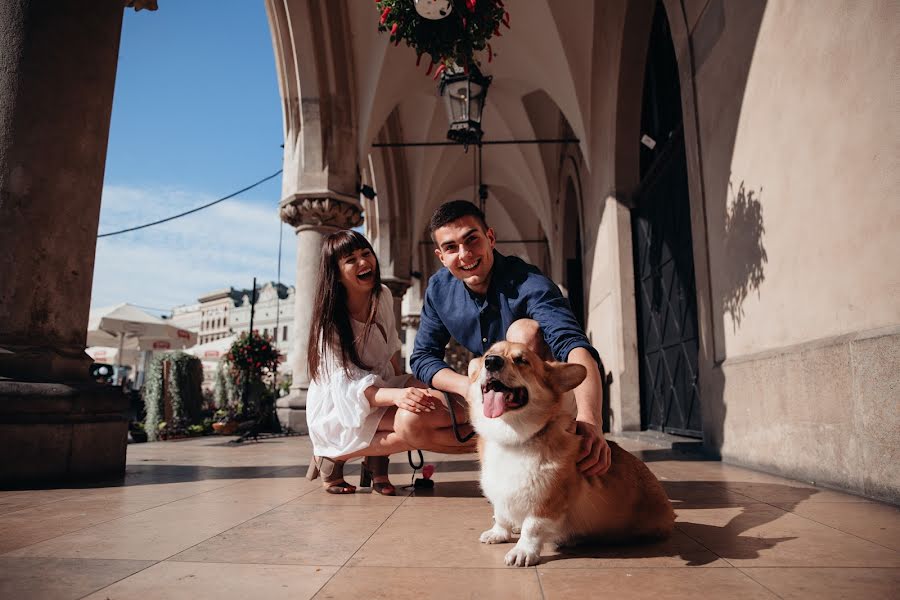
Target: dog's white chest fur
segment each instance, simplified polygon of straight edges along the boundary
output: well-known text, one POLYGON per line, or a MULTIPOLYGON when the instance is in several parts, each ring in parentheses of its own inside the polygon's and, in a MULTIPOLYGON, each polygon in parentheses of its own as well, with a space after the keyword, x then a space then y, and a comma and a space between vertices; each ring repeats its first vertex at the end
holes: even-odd
POLYGON ((485 495, 491 502, 496 512, 502 512, 507 519, 517 525, 521 525, 522 521, 533 509, 536 498, 542 494, 544 489, 549 483, 548 478, 543 472, 540 453, 524 451, 522 447, 510 447, 494 443, 488 442, 483 446, 481 484, 485 495))

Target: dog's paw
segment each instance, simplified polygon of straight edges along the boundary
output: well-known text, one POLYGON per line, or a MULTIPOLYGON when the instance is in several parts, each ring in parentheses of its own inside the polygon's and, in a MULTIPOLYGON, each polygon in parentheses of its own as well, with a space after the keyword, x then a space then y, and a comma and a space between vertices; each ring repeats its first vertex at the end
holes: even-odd
POLYGON ((531 549, 521 548, 518 545, 508 552, 505 557, 505 564, 509 566, 524 567, 537 565, 540 561, 540 553, 531 549))
POLYGON ((510 541, 510 535, 508 531, 502 530, 498 530, 496 527, 485 531, 480 535, 480 543, 491 544, 505 543, 510 541))

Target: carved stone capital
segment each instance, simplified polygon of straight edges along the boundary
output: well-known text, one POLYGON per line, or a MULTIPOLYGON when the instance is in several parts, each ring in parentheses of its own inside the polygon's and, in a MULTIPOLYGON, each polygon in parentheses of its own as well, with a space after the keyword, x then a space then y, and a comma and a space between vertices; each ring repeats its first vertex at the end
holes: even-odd
POLYGON ((389 288, 394 298, 402 298, 410 286, 410 281, 407 279, 401 279, 393 277, 382 277, 382 283, 389 288))
POLYGON ((356 203, 327 196, 313 196, 295 195, 280 202, 280 216, 283 221, 295 227, 330 227, 347 229, 358 226, 363 222, 361 207, 356 203))

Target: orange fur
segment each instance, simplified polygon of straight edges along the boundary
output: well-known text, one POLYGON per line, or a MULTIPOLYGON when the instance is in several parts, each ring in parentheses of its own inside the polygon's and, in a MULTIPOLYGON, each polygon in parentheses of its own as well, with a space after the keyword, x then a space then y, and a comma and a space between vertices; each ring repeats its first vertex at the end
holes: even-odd
POLYGON ((482 466, 482 487, 495 509, 495 527, 482 534, 482 541, 488 543, 508 541, 512 527, 522 527, 522 537, 506 558, 506 563, 521 566, 537 563, 544 542, 567 543, 578 541, 620 541, 668 537, 674 528, 674 512, 662 487, 644 463, 613 442, 609 443, 612 454, 611 468, 602 476, 585 477, 576 468, 581 439, 574 433, 574 399, 570 390, 580 384, 585 375, 583 366, 560 363, 545 363, 523 345, 501 342, 491 347, 484 356, 502 357, 502 367, 487 373, 483 358, 473 360, 469 367, 470 383, 469 399, 471 420, 479 434, 478 450, 482 466), (523 406, 510 405, 502 415, 490 417, 483 411, 482 384, 494 379, 508 388, 526 388, 529 401, 523 406))

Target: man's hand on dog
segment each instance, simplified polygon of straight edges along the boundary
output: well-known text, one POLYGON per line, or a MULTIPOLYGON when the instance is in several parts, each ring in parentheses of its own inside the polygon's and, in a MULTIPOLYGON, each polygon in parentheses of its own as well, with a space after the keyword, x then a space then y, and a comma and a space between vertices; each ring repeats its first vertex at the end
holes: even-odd
POLYGON ((578 459, 578 469, 586 476, 602 475, 609 470, 611 463, 611 451, 599 427, 583 421, 576 421, 576 433, 581 436, 581 447, 578 459))

